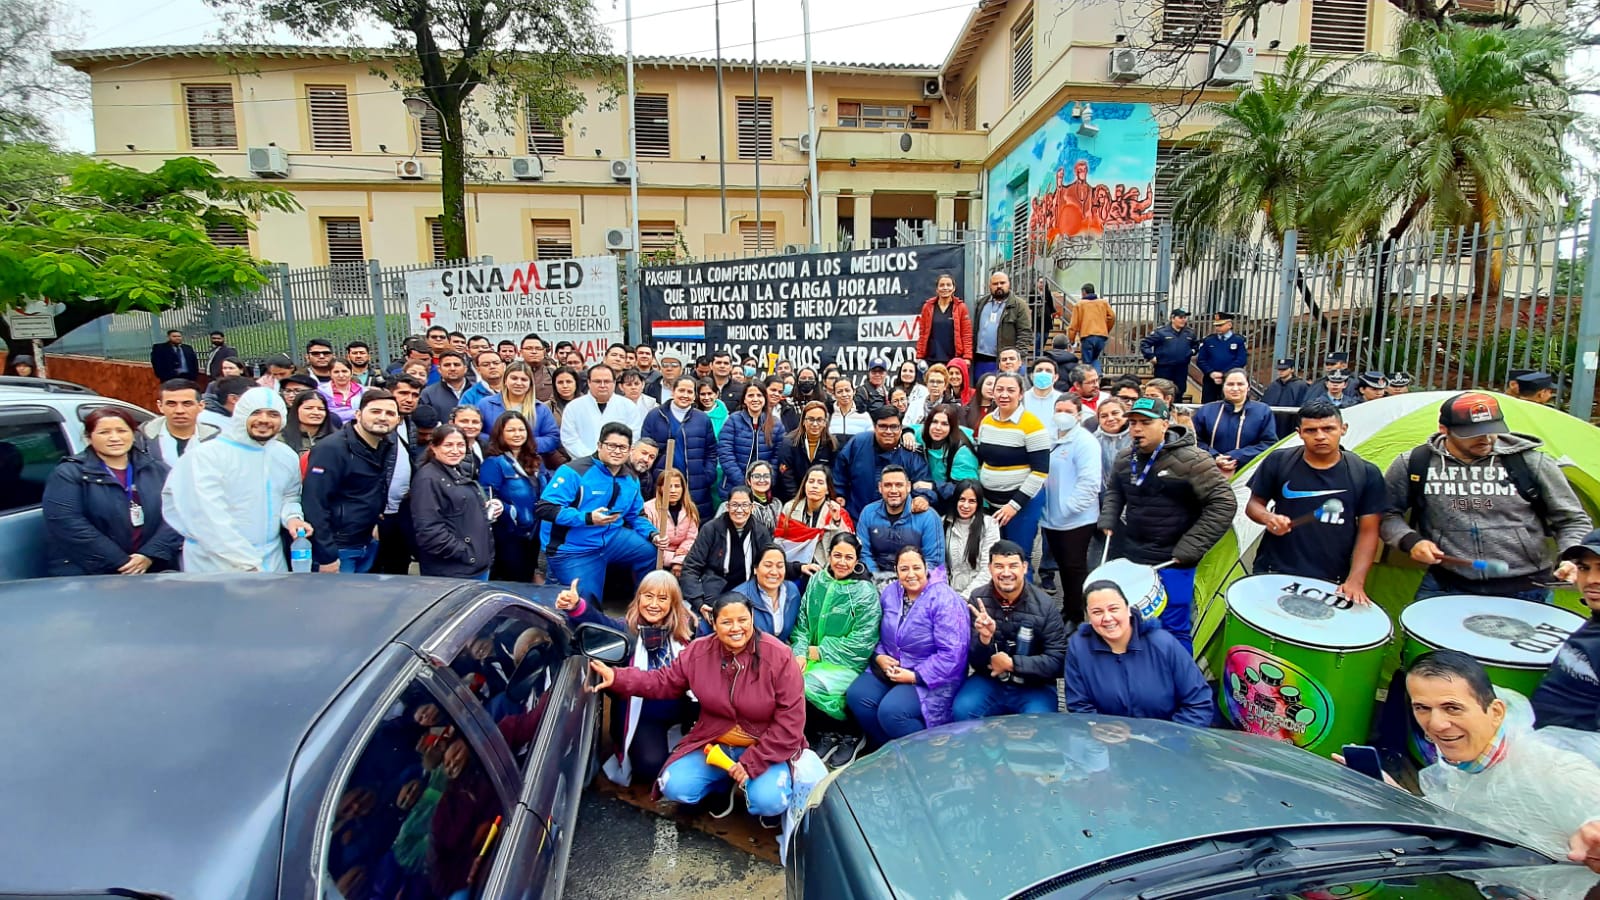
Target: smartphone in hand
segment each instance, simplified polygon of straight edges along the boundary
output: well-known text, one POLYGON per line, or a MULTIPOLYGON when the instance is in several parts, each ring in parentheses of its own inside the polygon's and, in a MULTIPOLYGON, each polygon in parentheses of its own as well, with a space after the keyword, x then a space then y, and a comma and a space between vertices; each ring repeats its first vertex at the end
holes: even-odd
POLYGON ((1342 749, 1342 754, 1346 766, 1380 781, 1384 780, 1384 775, 1378 751, 1374 747, 1366 745, 1345 745, 1342 749))

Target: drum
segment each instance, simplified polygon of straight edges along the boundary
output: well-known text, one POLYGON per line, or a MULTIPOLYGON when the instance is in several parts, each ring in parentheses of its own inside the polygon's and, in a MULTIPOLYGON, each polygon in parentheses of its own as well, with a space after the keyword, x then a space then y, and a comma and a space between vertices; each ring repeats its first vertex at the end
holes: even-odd
POLYGON ((1367 742, 1380 672, 1393 629, 1387 615, 1375 605, 1360 606, 1339 595, 1333 583, 1290 575, 1263 575, 1240 579, 1227 590, 1228 613, 1223 632, 1226 651, 1219 688, 1220 706, 1228 720, 1241 730, 1285 741, 1327 757, 1347 744, 1367 742))
POLYGON ((1131 609, 1136 610, 1144 620, 1158 619, 1167 606, 1167 594, 1155 568, 1125 559, 1115 559, 1107 562, 1091 571, 1085 581, 1085 586, 1101 580, 1111 581, 1119 586, 1127 599, 1131 609))
MULTIPOLYGON (((1450 649, 1465 653, 1482 662, 1492 683, 1531 698, 1564 641, 1586 623, 1576 614, 1554 606, 1511 598, 1474 595, 1448 595, 1419 600, 1406 608, 1399 617, 1403 636, 1401 666, 1407 670, 1415 659, 1429 650, 1450 649)), ((1424 765, 1434 762, 1434 751, 1413 721, 1411 749, 1415 758, 1424 765)))

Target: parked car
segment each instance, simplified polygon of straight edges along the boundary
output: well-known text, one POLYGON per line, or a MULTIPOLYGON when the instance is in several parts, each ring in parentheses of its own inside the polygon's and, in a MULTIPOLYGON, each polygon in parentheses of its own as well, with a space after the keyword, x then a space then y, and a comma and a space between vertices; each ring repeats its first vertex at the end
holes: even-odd
POLYGON ((66 578, 0 583, 0 624, 14 678, 7 708, 14 725, 0 776, 7 814, 0 819, 0 896, 61 896, 82 892, 185 898, 372 898, 387 896, 516 898, 560 895, 580 792, 589 775, 596 714, 582 651, 617 662, 626 654, 623 635, 583 624, 572 632, 551 605, 555 589, 393 576, 211 575, 164 574, 138 578, 66 578))
POLYGON ((82 418, 94 409, 110 406, 127 409, 140 424, 154 417, 151 412, 116 399, 102 397, 82 386, 58 380, 0 376, 0 580, 39 577, 46 575, 45 534, 40 503, 45 485, 60 461, 88 447, 82 424, 82 418))
POLYGON ((1562 864, 1439 807, 1285 743, 1240 733, 1198 729, 1159 721, 1058 714, 1001 717, 949 725, 904 738, 840 771, 800 822, 786 872, 789 898, 1061 898, 1159 896, 1164 898, 1365 897, 1381 881, 1383 897, 1586 897, 1597 876, 1580 865, 1562 864))

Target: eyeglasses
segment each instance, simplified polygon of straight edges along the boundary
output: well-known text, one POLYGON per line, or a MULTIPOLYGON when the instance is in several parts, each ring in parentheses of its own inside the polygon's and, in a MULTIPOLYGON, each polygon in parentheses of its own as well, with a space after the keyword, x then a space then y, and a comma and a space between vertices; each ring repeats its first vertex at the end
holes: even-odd
POLYGON ((603 442, 600 446, 605 449, 620 452, 626 452, 630 449, 630 445, 613 442, 603 442))
POLYGON ((826 425, 826 419, 818 417, 807 417, 804 421, 805 424, 814 425, 826 425))
POLYGON ((732 511, 748 511, 752 509, 753 504, 748 502, 730 501, 727 504, 728 509, 732 511))
POLYGON ((308 356, 331 356, 333 352, 325 350, 318 351, 308 351, 308 356))
POLYGON ((749 480, 753 482, 760 481, 765 481, 770 482, 771 478, 771 475, 766 473, 756 473, 749 476, 749 480))

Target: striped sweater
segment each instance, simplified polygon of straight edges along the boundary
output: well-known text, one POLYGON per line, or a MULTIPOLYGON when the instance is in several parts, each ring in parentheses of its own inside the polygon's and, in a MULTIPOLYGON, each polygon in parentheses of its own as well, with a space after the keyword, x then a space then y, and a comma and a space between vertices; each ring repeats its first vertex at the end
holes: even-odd
POLYGON ((999 418, 997 409, 984 417, 976 432, 975 451, 980 463, 979 479, 989 502, 995 509, 1011 502, 1020 511, 1044 486, 1049 472, 1051 443, 1048 428, 1035 416, 1019 406, 1009 420, 999 418))

